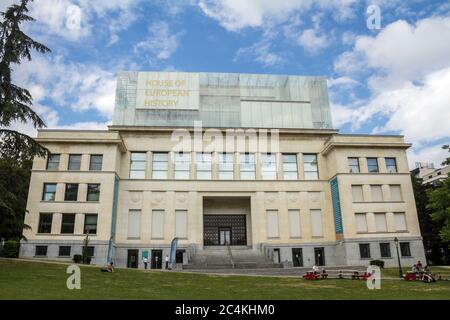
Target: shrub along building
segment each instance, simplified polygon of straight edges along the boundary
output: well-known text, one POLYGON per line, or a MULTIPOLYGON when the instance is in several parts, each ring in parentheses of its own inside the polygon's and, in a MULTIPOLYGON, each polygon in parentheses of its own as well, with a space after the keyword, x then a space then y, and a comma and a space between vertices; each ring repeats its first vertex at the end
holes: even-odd
POLYGON ((172 240, 177 237, 176 262, 188 267, 216 257, 213 263, 227 265, 229 261, 282 263, 289 266, 336 265, 367 265, 371 259, 382 259, 388 267, 397 265, 396 237, 402 264, 410 265, 417 259, 425 259, 405 150, 411 146, 401 136, 340 134, 332 126, 325 78, 279 75, 163 72, 121 72, 118 77, 113 124, 106 130, 39 130, 37 140, 52 152, 48 159, 36 158, 33 165, 25 223, 32 228, 23 232, 28 240, 21 243, 20 256, 64 260, 68 260, 81 253, 85 236, 89 232, 88 253, 96 265, 112 261, 118 266, 142 267, 142 256, 149 256, 151 268, 159 268, 171 249, 172 240))

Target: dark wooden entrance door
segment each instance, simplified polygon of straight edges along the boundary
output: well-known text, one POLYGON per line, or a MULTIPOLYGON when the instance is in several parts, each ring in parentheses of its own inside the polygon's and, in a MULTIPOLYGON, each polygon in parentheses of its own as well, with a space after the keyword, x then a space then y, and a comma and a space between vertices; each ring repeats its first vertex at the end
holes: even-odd
POLYGON ((231 243, 231 228, 227 227, 220 227, 219 230, 219 245, 230 245, 231 243))
POLYGON ((151 269, 162 269, 162 250, 152 250, 151 253, 151 269))
POLYGON ((292 248, 292 254, 293 266, 296 267, 303 267, 303 263, 302 248, 292 248))
POLYGON ((315 265, 318 266, 323 266, 325 265, 325 261, 324 248, 322 247, 317 247, 319 248, 314 248, 315 261, 315 265))
POLYGON ((130 268, 138 268, 138 262, 139 250, 135 249, 130 249, 128 250, 127 259, 127 267, 130 268))

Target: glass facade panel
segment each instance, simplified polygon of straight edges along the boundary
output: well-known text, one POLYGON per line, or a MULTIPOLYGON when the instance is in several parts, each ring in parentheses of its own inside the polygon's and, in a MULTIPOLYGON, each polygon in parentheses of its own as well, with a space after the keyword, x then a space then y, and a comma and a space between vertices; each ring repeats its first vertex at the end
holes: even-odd
POLYGON ((99 201, 100 191, 100 184, 88 184, 87 187, 87 201, 99 201))
POLYGON ((75 221, 75 214, 63 214, 62 216, 61 229, 61 233, 64 234, 72 234, 74 233, 75 221))
POLYGON ((390 173, 395 173, 397 172, 397 168, 396 159, 394 158, 385 158, 386 168, 387 172, 390 173))
POLYGON ((39 222, 38 229, 38 233, 51 233, 52 222, 53 214, 51 213, 41 213, 39 216, 39 222))
POLYGON ((283 165, 283 176, 284 180, 297 180, 298 178, 297 158, 297 154, 284 154, 282 155, 283 165))
POLYGON ((98 218, 97 214, 87 214, 85 215, 84 228, 84 234, 96 234, 97 232, 97 218, 98 218))
POLYGON ((78 191, 78 184, 66 184, 64 201, 77 201, 78 191))

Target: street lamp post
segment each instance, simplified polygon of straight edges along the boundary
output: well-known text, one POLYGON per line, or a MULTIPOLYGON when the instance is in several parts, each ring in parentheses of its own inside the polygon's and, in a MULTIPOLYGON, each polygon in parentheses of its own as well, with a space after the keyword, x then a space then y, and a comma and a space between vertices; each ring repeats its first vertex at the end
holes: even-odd
POLYGON ((394 241, 396 248, 398 263, 399 273, 399 277, 401 278, 403 277, 403 273, 401 265, 400 257, 399 253, 398 244, 399 241, 397 237, 396 238, 395 236, 394 241))

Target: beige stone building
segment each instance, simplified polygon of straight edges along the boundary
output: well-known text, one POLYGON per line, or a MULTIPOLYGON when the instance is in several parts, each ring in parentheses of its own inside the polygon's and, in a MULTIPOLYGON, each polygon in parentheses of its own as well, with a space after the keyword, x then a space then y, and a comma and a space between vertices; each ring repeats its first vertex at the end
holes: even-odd
POLYGON ((340 134, 332 128, 325 79, 308 77, 240 74, 126 72, 119 74, 113 123, 106 131, 40 130, 37 139, 53 153, 48 159, 38 158, 34 161, 25 223, 32 229, 23 231, 28 240, 21 243, 21 256, 65 260, 82 253, 84 240, 89 232, 89 243, 85 250, 97 265, 112 261, 118 266, 142 267, 142 257, 148 257, 152 268, 160 268, 168 255, 170 260, 186 267, 196 263, 207 251, 228 257, 235 250, 286 266, 339 265, 368 265, 370 260, 383 259, 388 267, 397 265, 396 237, 401 263, 408 266, 419 260, 425 260, 406 155, 407 144, 401 136, 340 134))

